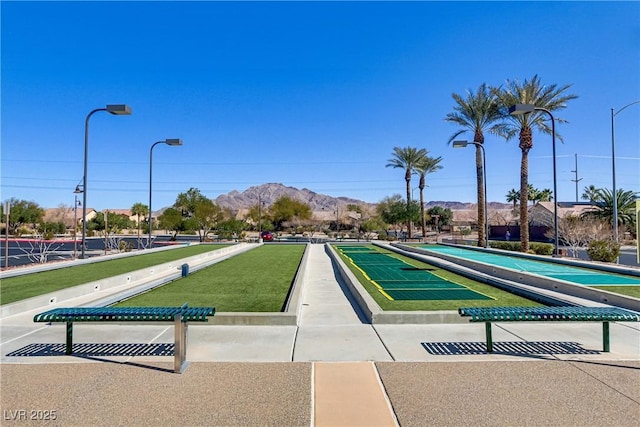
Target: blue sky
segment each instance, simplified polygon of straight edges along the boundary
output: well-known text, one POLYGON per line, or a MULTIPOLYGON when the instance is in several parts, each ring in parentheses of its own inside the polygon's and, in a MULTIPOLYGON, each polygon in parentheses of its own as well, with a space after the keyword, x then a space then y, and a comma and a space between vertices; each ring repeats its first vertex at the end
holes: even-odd
MULTIPOLYGON (((442 156, 443 169, 427 178, 426 200, 475 201, 474 149, 453 149, 446 143, 457 128, 443 120, 454 104, 450 94, 477 88, 482 83, 501 85, 508 79, 528 79, 537 73, 546 84, 572 84, 570 92, 580 96, 556 115, 570 122, 556 126, 565 141, 557 144, 558 200, 575 200, 575 153, 578 160, 579 193, 586 185, 611 188, 611 112, 640 99, 640 2, 81 2, 1 2, 2 94, 1 198, 31 199, 43 207, 73 206, 73 191, 83 175, 84 119, 90 110, 124 102, 134 109, 131 117, 96 113, 90 121, 87 206, 98 209, 129 208, 136 202, 148 203, 149 149, 154 142, 168 138, 183 138, 183 147, 157 146, 153 152, 153 209, 173 204, 177 194, 195 186, 209 198, 269 182, 373 202, 395 193, 404 194, 403 171, 385 167, 394 146, 427 148, 431 156, 442 156)), ((640 107, 637 103, 615 116, 616 187, 640 192, 640 107)), ((504 202, 508 189, 519 187, 520 151, 516 142, 485 135, 489 200, 504 202)), ((529 183, 540 189, 553 187, 551 136, 535 133, 529 168, 529 183)))

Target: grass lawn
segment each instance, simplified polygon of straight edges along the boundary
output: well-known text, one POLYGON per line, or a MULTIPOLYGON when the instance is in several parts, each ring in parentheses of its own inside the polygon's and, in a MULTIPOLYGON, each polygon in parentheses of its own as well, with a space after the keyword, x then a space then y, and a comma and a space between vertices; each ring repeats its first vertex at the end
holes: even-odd
POLYGON ((593 288, 620 294, 637 298, 640 298, 640 286, 591 286, 593 288))
POLYGON ((0 304, 6 304, 55 291, 117 275, 192 256, 222 248, 229 245, 195 245, 154 253, 150 253, 118 259, 81 265, 76 265, 49 271, 45 271, 7 278, 0 281, 0 304))
POLYGON ((306 245, 265 245, 233 257, 143 294, 124 301, 116 306, 179 306, 187 302, 190 306, 214 306, 218 312, 282 312, 287 296, 292 285, 306 245))
POLYGON ((461 307, 508 306, 540 306, 540 303, 506 292, 486 284, 480 283, 432 265, 421 262, 372 245, 366 245, 372 249, 388 254, 415 267, 422 268, 429 267, 430 272, 450 281, 467 287, 472 290, 493 298, 489 300, 389 300, 356 268, 352 264, 341 252, 337 251, 339 255, 361 283, 383 310, 394 311, 421 311, 444 310, 456 310, 461 307))

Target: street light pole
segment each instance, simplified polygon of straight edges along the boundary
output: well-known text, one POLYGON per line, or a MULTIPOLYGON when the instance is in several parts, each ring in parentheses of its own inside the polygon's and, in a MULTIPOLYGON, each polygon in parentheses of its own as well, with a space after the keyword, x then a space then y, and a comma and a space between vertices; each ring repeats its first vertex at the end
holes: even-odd
POLYGON ((80 185, 77 185, 74 191, 74 237, 73 235, 74 242, 74 259, 77 258, 77 208, 80 204, 79 200, 77 195, 84 192, 80 189, 80 185))
POLYGON ((483 144, 477 142, 461 141, 454 141, 452 145, 455 148, 461 148, 466 147, 469 143, 481 148, 482 153, 483 165, 483 184, 484 200, 485 222, 484 226, 485 228, 485 232, 484 247, 487 248, 488 246, 489 235, 488 206, 487 197, 486 162, 486 153, 483 144))
POLYGON ((612 181, 613 189, 612 187, 613 203, 613 217, 614 239, 617 244, 619 240, 618 231, 618 220, 617 197, 616 183, 615 158, 615 149, 614 126, 614 117, 628 107, 636 104, 640 103, 640 100, 637 100, 620 108, 615 114, 613 108, 611 108, 611 139, 612 161, 612 181))
POLYGON ((87 176, 88 154, 89 132, 89 122, 92 115, 97 112, 102 111, 106 111, 114 115, 130 115, 132 112, 129 106, 122 104, 116 105, 107 105, 106 108, 100 108, 92 110, 86 117, 85 121, 84 144, 84 157, 83 180, 82 189, 83 187, 83 198, 82 202, 83 210, 82 209, 83 214, 82 219, 83 223, 82 232, 82 237, 81 258, 85 258, 86 235, 87 197, 87 176))
POLYGON ((263 239, 262 240, 261 215, 261 196, 262 195, 258 194, 258 233, 258 243, 262 243, 263 239))
POLYGON ((149 230, 148 245, 148 249, 151 249, 152 235, 153 220, 152 213, 152 159, 153 149, 156 145, 161 144, 166 144, 172 146, 182 146, 182 139, 165 139, 164 141, 160 141, 156 142, 152 145, 150 149, 149 164, 149 230))
POLYGON ((557 209, 558 205, 557 190, 556 158, 555 127, 555 119, 551 112, 545 108, 537 107, 531 104, 517 104, 509 107, 509 114, 513 115, 528 114, 535 111, 540 111, 546 113, 551 118, 552 130, 552 146, 553 168, 554 217, 554 252, 553 256, 558 257, 559 255, 559 244, 558 221, 558 214, 557 209))

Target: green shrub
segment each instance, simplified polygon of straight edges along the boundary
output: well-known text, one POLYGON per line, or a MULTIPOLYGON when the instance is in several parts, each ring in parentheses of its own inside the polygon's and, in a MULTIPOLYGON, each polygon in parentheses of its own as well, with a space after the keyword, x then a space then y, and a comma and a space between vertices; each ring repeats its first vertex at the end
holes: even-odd
POLYGON ((613 262, 619 257, 620 253, 620 245, 612 240, 595 240, 590 242, 588 247, 587 252, 591 260, 596 261, 609 262, 613 262))
POLYGON ((553 255, 554 245, 547 243, 530 242, 530 248, 535 254, 540 255, 553 255))
POLYGON ((518 241, 490 241, 489 243, 489 247, 503 250, 514 251, 520 251, 521 247, 521 243, 518 241))

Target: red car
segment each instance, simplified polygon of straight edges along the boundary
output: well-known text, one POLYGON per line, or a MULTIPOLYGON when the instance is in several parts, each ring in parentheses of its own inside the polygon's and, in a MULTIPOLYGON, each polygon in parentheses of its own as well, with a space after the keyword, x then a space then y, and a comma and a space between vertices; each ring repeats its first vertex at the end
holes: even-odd
POLYGON ((273 235, 272 233, 267 231, 264 231, 260 233, 260 238, 264 241, 273 241, 273 235))

